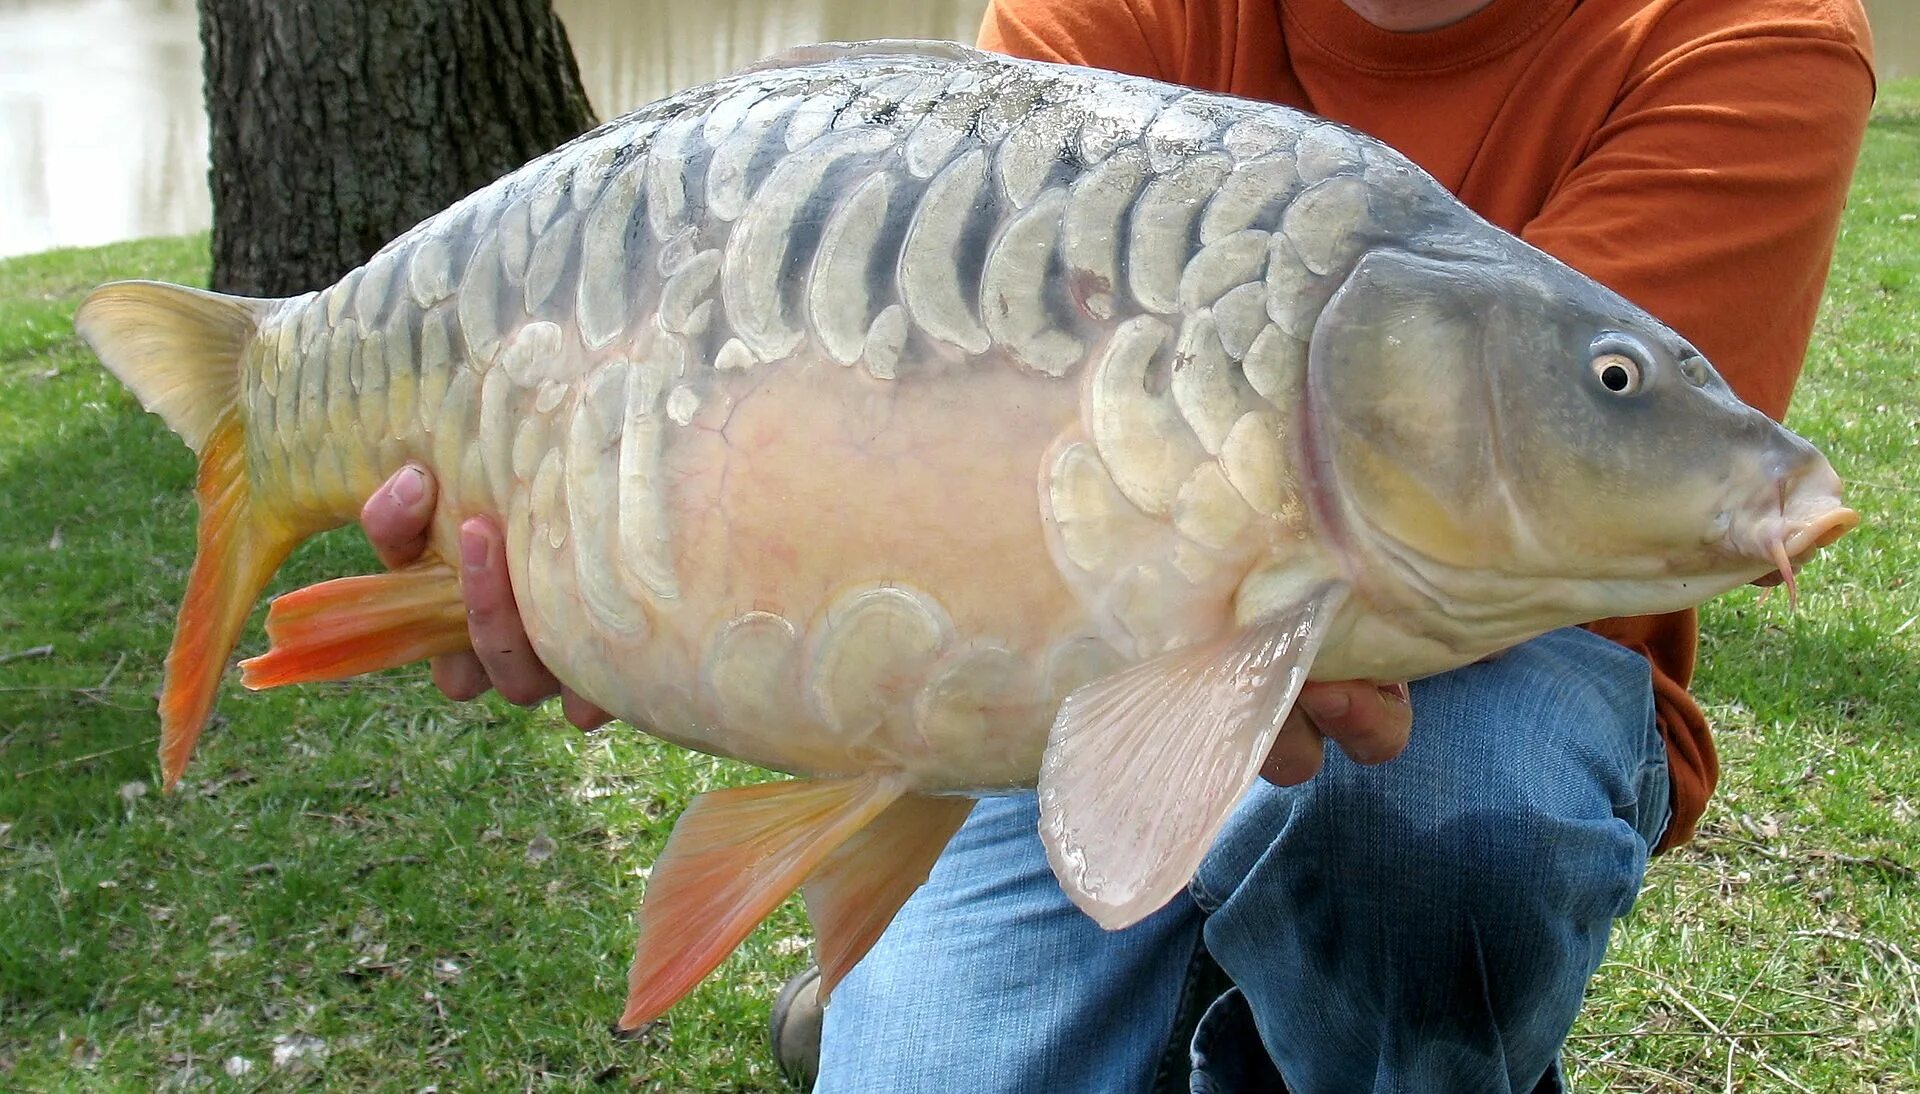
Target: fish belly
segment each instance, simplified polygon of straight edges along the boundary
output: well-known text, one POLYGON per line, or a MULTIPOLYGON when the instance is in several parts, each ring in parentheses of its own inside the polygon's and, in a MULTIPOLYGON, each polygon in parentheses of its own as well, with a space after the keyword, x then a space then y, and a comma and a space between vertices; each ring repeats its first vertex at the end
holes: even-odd
POLYGON ((656 447, 622 468, 624 488, 649 483, 649 521, 657 524, 650 564, 610 552, 596 560, 542 537, 537 473, 525 574, 533 641, 596 702, 670 740, 773 768, 809 775, 896 769, 928 789, 992 789, 1030 782, 1058 698, 1116 659, 1052 561, 1040 500, 1043 457, 1079 415, 1076 385, 1010 368, 970 368, 901 385, 810 353, 662 393, 656 447))

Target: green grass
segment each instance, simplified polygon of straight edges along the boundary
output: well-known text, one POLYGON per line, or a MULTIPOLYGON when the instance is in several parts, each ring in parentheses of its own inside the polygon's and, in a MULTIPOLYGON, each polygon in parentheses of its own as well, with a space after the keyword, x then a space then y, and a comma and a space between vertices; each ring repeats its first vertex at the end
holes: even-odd
MULTIPOLYGON (((71 334, 70 313, 88 287, 119 276, 204 279, 204 237, 47 254, 0 263, 0 654, 0 766, 0 1087, 142 1088, 207 1078, 224 1085, 486 1088, 603 1083, 663 1090, 781 1090, 760 1033, 778 985, 805 962, 805 925, 793 901, 664 1022, 633 1042, 613 1039, 641 876, 691 793, 758 775, 616 730, 580 736, 549 711, 446 703, 412 670, 354 684, 245 695, 231 686, 181 794, 155 794, 152 699, 192 543, 190 455, 100 370, 71 334), (272 1058, 324 1043, 326 1058, 276 1069, 272 1058), (223 1068, 233 1056, 253 1065, 237 1082, 223 1068)), ((1743 590, 1708 607, 1698 692, 1716 721, 1726 777, 1698 841, 1653 865, 1641 905, 1620 928, 1569 1050, 1581 1090, 1916 1090, 1920 1076, 1920 593, 1910 575, 1920 557, 1920 477, 1913 474, 1920 402, 1920 82, 1883 89, 1793 424, 1823 446, 1850 480, 1867 524, 1809 570, 1801 612, 1743 590)), ((374 564, 351 529, 308 543, 275 582, 274 593, 374 564)), ((257 622, 243 648, 262 649, 257 622)))
MULTIPOLYGON (((231 684, 180 794, 157 793, 153 699, 193 543, 192 456, 102 371, 71 333, 71 313, 88 288, 127 275, 204 284, 206 240, 202 237, 42 255, 0 263, 0 654, 0 747, 0 1088, 138 1087, 205 1074, 225 1083, 229 1057, 253 1062, 243 1085, 286 1080, 272 1054, 323 1040, 330 1085, 475 1089, 600 1080, 667 1090, 779 1089, 759 1035, 778 986, 808 960, 795 901, 660 1026, 631 1042, 608 1035, 624 999, 640 873, 653 860, 681 806, 701 788, 760 775, 617 730, 582 737, 549 710, 527 713, 496 700, 456 706, 441 699, 417 669, 344 685, 247 694, 231 684)), ((342 530, 304 545, 269 592, 376 567, 357 530, 342 530)), ((242 649, 261 650, 258 613, 242 649)))

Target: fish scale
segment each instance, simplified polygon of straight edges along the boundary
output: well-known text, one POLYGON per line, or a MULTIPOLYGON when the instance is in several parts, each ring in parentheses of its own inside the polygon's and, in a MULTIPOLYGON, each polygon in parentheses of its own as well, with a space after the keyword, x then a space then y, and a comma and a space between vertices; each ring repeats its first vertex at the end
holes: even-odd
POLYGON ((1685 340, 1617 296, 1475 216, 1405 158, 1358 133, 1283 107, 932 42, 813 47, 670 97, 586 134, 422 222, 334 286, 287 301, 255 301, 134 282, 97 289, 75 321, 106 364, 200 454, 201 540, 162 695, 162 759, 169 785, 180 776, 253 599, 300 538, 346 521, 405 460, 425 464, 439 486, 426 556, 396 572, 330 581, 277 599, 266 623, 272 649, 243 665, 249 687, 343 678, 469 647, 456 564, 465 517, 499 520, 515 599, 535 652, 575 693, 660 738, 800 777, 696 797, 652 870, 623 1026, 657 1017, 803 882, 827 990, 866 950, 980 795, 1037 789, 1048 861, 1072 900, 1107 928, 1138 922, 1183 886, 1262 760, 1307 678, 1403 680, 1459 666, 1558 626, 1687 606, 1832 541, 1856 521, 1819 453, 1738 401, 1685 340))
MULTIPOLYGON (((476 448, 483 475, 442 474, 441 515, 521 507, 550 534, 530 537, 516 576, 553 564, 577 573, 585 614, 533 630, 537 647, 572 632, 597 661, 648 662, 621 645, 673 615, 688 647, 704 645, 751 606, 687 605, 680 596, 671 483, 680 432, 720 420, 762 370, 843 367, 907 393, 956 367, 1066 378, 1091 373, 1087 421, 1078 425, 1070 391, 1050 392, 1055 414, 1033 443, 1082 436, 1100 474, 1151 520, 1169 520, 1175 497, 1203 464, 1219 468, 1209 481, 1252 490, 1255 520, 1187 514, 1187 525, 1253 529, 1279 506, 1264 478, 1225 462, 1222 446, 1254 391, 1221 347, 1208 307, 1265 265, 1265 234, 1282 229, 1298 157, 1326 177, 1351 167, 1318 125, 1264 121, 1262 159, 1235 162, 1222 133, 1248 134, 1262 107, 1107 77, 1010 63, 878 55, 847 57, 824 70, 759 70, 684 94, 607 125, 468 198, 389 245, 363 269, 276 318, 302 331, 289 351, 268 338, 261 375, 281 376, 266 462, 324 470, 294 491, 304 512, 349 512, 389 471, 393 449, 448 469, 476 448), (653 361, 654 398, 595 446, 537 395, 542 382, 604 392, 608 364, 653 361), (351 413, 343 395, 372 392, 337 375, 377 333, 387 413, 351 413), (576 491, 608 496, 611 539, 567 537, 562 516, 576 491), (518 468, 512 452, 546 446, 617 467, 543 474, 545 459, 518 468), (1049 270, 1085 274, 1099 291, 1064 313, 1050 298, 1049 270), (818 243, 790 279, 785 255, 805 213, 820 207, 818 243), (1175 357, 1197 363, 1158 393, 1141 386, 1150 366, 1166 371, 1175 357), (1150 350, 1129 334, 1143 312, 1168 316, 1150 350), (982 211, 994 218, 976 238, 968 226, 982 211), (900 231, 879 227, 898 208, 900 231)), ((1120 654, 1186 637, 1196 612, 1174 606, 1197 544, 1171 529, 1148 557, 1063 578, 1086 589, 1120 654)), ((727 726, 757 762, 803 770, 818 760, 789 753, 792 726, 727 726)), ((1364 210, 1337 208, 1309 239, 1321 266, 1358 253, 1364 210)), ((919 735, 930 700, 909 688, 866 733, 889 741, 919 735)), ((1083 641, 1087 619, 1069 611, 1027 654, 1044 658, 1062 642, 1083 641)), ((895 743, 875 745, 930 773, 955 761, 895 743)), ((841 657, 830 627, 808 649, 814 663, 841 657)), ((780 710, 777 695, 719 702, 722 709, 780 710)), ((925 690, 941 672, 932 654, 908 674, 925 690)), ((1001 698, 1039 708, 1062 697, 1037 691, 1001 698)), ((825 602, 789 607, 796 627, 825 602)), ((980 772, 959 770, 955 785, 979 785, 980 772)), ((947 640, 1005 640, 990 632, 947 640)), ((949 681, 940 694, 973 694, 949 681)))
MULTIPOLYGON (((718 421, 761 370, 848 365, 868 379, 911 386, 969 360, 968 370, 1024 370, 1050 378, 1091 372, 1087 423, 1078 429, 1065 391, 1043 436, 1084 436, 1104 477, 1150 519, 1169 520, 1176 494, 1209 462, 1258 518, 1186 516, 1185 525, 1257 534, 1282 506, 1268 477, 1233 463, 1223 446, 1255 392, 1222 347, 1208 308, 1265 266, 1266 234, 1283 229, 1299 157, 1323 177, 1354 168, 1317 126, 1266 123, 1264 159, 1237 163, 1222 136, 1258 107, 1130 84, 1103 110, 1107 78, 996 62, 948 78, 949 64, 904 56, 851 57, 794 93, 781 69, 760 71, 692 92, 606 126, 469 198, 394 242, 367 266, 280 319, 310 333, 270 370, 285 377, 275 416, 283 448, 261 458, 324 470, 296 492, 303 511, 348 511, 387 473, 393 447, 446 468, 477 448, 481 476, 444 475, 441 513, 527 509, 552 534, 531 537, 516 574, 559 565, 579 576, 586 614, 556 623, 601 662, 647 663, 621 643, 662 633, 648 618, 667 613, 692 647, 749 608, 682 602, 671 483, 679 431, 718 421), (661 394, 592 453, 536 394, 543 382, 586 386, 609 363, 650 359, 666 363, 661 394), (359 359, 361 315, 380 316, 391 438, 356 429, 383 416, 347 414, 334 364, 359 359), (611 541, 562 536, 569 521, 543 512, 611 484, 611 541), (545 443, 619 467, 541 476, 544 460, 519 469, 511 452, 545 443), (1050 270, 1085 273, 1099 291, 1064 313, 1048 296, 1050 270), (786 255, 804 214, 820 207, 818 243, 792 278, 786 255), (1169 316, 1150 348, 1130 335, 1143 311, 1169 316), (1149 369, 1174 369, 1193 364, 1157 393, 1142 385, 1149 369), (1068 150, 1093 147, 1102 163, 1074 168, 1068 150), (931 124, 947 127, 933 146, 919 139, 931 124), (994 218, 977 237, 968 225, 984 211, 994 218), (897 207, 901 231, 878 228, 897 207), (1275 149, 1313 137, 1291 156, 1275 149), (932 356, 902 356, 910 341, 932 356)), ((1148 557, 1062 579, 1084 589, 1115 650, 1127 655, 1188 637, 1206 614, 1173 603, 1192 597, 1199 546, 1172 528, 1148 557)), ((1364 209, 1334 208, 1307 238, 1321 267, 1358 253, 1364 209)), ((791 726, 728 726, 729 738, 754 743, 749 759, 794 769, 818 762, 789 752, 791 726)), ((867 733, 887 740, 915 738, 930 716, 917 692, 901 694, 867 733)), ((1088 622, 1070 612, 1031 648, 1041 658, 1088 622)), ((922 754, 897 743, 876 745, 931 773, 956 758, 922 754)), ((725 709, 778 709, 778 695, 718 703, 725 709)), ((810 648, 813 660, 839 658, 831 627, 810 648)), ((932 658, 908 672, 925 690, 939 674, 932 658)), ((1062 697, 1038 692, 1001 698, 1039 708, 1062 697)), ((798 627, 822 602, 789 607, 798 627)), ((980 772, 960 770, 952 781, 976 786, 980 772)), ((558 640, 535 627, 536 646, 558 640)))

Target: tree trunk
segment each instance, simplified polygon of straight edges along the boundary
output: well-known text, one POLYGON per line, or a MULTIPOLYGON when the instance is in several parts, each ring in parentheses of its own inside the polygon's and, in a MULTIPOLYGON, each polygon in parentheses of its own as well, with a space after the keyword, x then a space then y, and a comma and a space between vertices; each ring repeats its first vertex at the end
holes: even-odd
POLYGON ((325 287, 361 263, 387 241, 461 197, 591 127, 593 117, 564 28, 547 0, 199 0, 210 127, 214 289, 250 295, 283 296, 325 287))

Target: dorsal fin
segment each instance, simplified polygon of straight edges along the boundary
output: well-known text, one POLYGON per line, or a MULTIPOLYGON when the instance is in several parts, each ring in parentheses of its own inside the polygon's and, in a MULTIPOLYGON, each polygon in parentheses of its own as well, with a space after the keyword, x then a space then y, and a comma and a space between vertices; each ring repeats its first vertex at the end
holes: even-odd
POLYGON ((800 46, 779 52, 739 70, 740 74, 786 69, 859 58, 892 56, 929 58, 965 62, 987 60, 994 55, 954 41, 913 39, 878 39, 858 42, 829 42, 800 46))

